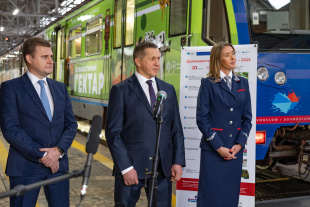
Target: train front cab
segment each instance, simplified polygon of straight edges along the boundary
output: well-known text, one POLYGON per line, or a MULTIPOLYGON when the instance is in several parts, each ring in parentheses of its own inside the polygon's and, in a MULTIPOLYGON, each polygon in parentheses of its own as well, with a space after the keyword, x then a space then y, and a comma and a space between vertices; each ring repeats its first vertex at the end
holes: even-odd
MULTIPOLYGON (((288 1, 264 1, 248 0, 247 5, 251 42, 257 42, 259 47, 258 60, 257 113, 257 140, 256 155, 257 165, 267 168, 272 166, 277 162, 285 164, 294 164, 299 161, 301 166, 307 164, 308 142, 310 139, 309 133, 310 113, 309 103, 310 99, 309 85, 310 73, 310 56, 309 51, 310 47, 309 0, 303 1, 296 0, 288 1)), ((303 170, 304 166, 299 168, 303 170)))

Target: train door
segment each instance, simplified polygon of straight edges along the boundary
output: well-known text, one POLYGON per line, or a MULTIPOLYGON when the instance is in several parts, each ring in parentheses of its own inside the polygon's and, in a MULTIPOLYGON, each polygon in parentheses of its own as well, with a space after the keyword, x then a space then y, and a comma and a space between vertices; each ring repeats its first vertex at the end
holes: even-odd
POLYGON ((178 94, 179 91, 180 81, 181 57, 181 51, 182 41, 184 44, 184 35, 186 35, 187 27, 187 16, 188 0, 174 0, 170 2, 170 6, 169 15, 167 15, 167 26, 168 24, 167 33, 167 37, 166 44, 160 47, 161 52, 165 52, 165 60, 164 64, 165 72, 165 81, 169 82, 169 83, 173 84, 178 94))
POLYGON ((54 61, 53 79, 62 82, 64 81, 64 69, 63 71, 64 65, 64 48, 65 40, 64 42, 65 34, 65 27, 56 27, 54 31, 53 51, 54 61))
POLYGON ((113 56, 111 69, 112 71, 112 85, 116 84, 129 77, 134 73, 134 67, 132 57, 134 41, 134 34, 135 12, 135 0, 115 0, 114 24, 114 34, 113 45, 112 58, 113 56), (121 20, 124 19, 124 21, 121 20))

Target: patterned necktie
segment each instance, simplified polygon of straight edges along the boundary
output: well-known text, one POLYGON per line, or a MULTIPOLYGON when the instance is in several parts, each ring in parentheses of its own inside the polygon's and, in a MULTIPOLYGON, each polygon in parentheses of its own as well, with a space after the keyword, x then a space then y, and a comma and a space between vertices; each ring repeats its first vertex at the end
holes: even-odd
POLYGON ((152 84, 152 80, 147 80, 146 82, 149 86, 149 91, 151 104, 152 110, 155 104, 156 100, 156 98, 155 94, 152 84))
POLYGON ((229 89, 231 90, 232 85, 231 82, 231 77, 229 76, 224 77, 226 78, 226 83, 229 89))
POLYGON ((43 80, 39 80, 38 83, 39 83, 41 87, 40 98, 45 110, 48 117, 50 121, 52 120, 52 116, 50 107, 47 95, 45 89, 44 82, 43 80))

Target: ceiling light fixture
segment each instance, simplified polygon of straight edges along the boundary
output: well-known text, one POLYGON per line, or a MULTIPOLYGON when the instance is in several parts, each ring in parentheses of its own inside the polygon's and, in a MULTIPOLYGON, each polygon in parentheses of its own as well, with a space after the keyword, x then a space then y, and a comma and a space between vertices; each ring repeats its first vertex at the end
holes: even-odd
POLYGON ((282 1, 278 0, 268 0, 272 7, 277 10, 281 8, 291 2, 290 0, 280 0, 282 1))
POLYGON ((19 9, 15 9, 13 13, 13 15, 16 15, 19 11, 19 9))

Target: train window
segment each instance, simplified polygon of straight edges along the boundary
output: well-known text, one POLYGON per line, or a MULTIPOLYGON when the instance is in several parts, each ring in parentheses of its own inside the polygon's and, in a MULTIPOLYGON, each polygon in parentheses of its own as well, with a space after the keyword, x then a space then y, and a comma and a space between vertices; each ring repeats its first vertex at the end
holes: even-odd
POLYGON ((133 0, 127 0, 126 15, 126 24, 125 41, 125 45, 131 45, 133 44, 134 34, 134 26, 135 8, 135 1, 133 0))
POLYGON ((103 18, 101 14, 93 19, 89 20, 86 24, 86 48, 85 55, 92 55, 101 53, 102 49, 102 28, 103 18))
POLYGON ((186 0, 173 0, 175 1, 171 1, 170 12, 170 19, 169 26, 170 24, 169 32, 169 36, 174 36, 181 35, 186 33, 187 7, 188 1, 186 0))
POLYGON ((61 29, 61 44, 60 42, 61 46, 61 59, 64 59, 65 55, 65 28, 64 25, 61 29))
POLYGON ((225 0, 206 0, 204 1, 203 2, 203 11, 202 32, 202 39, 207 43, 212 45, 218 42, 230 42, 229 28, 227 14, 225 6, 225 0))
POLYGON ((82 29, 81 25, 79 25, 73 28, 69 31, 69 58, 77 58, 81 56, 81 45, 82 29))
POLYGON ((261 1, 255 0, 248 0, 248 16, 250 20, 250 29, 252 42, 258 42, 261 50, 279 50, 302 49, 310 49, 310 5, 309 0, 274 1, 270 0, 261 1))
POLYGON ((114 26, 114 48, 121 47, 121 34, 122 20, 121 22, 122 16, 122 0, 116 0, 115 3, 115 9, 114 26))

